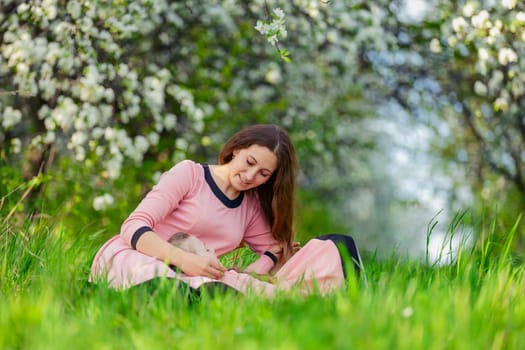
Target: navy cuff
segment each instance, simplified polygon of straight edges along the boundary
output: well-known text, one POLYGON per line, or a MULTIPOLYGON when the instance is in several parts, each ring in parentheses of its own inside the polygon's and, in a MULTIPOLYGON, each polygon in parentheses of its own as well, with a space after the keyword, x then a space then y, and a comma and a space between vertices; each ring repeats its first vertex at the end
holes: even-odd
POLYGON ((269 251, 265 251, 264 254, 265 255, 269 257, 273 262, 274 266, 277 262, 277 258, 273 253, 269 251))
POLYGON ((131 239, 131 244, 132 248, 136 250, 136 245, 139 239, 143 234, 147 232, 152 231, 152 228, 147 226, 143 226, 136 230, 131 239))

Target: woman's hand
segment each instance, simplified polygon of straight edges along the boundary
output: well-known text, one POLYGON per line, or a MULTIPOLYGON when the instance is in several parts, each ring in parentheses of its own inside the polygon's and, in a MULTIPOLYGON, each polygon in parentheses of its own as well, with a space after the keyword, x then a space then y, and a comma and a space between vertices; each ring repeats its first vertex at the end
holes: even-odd
POLYGON ((201 256, 181 250, 180 249, 178 256, 177 262, 175 265, 179 267, 182 271, 189 276, 203 276, 212 278, 216 279, 220 279, 223 275, 226 269, 220 262, 217 257, 213 254, 209 254, 205 256, 201 256))
POLYGON ((278 258, 277 262, 270 271, 270 273, 274 273, 278 271, 291 257, 301 249, 301 245, 300 242, 293 242, 291 248, 284 250, 282 244, 271 246, 268 250, 274 254, 278 258), (271 249, 275 249, 275 253, 273 250, 271 249), (280 249, 279 251, 277 247, 280 249))
POLYGON ((274 255, 277 259, 278 260, 280 260, 282 256, 283 250, 282 244, 278 243, 280 244, 276 244, 271 246, 266 250, 268 251, 274 255))
POLYGON ((287 248, 286 252, 284 252, 283 245, 285 243, 274 244, 276 245, 270 246, 268 250, 276 256, 278 260, 284 260, 285 263, 292 256, 300 250, 301 246, 300 242, 293 242, 291 246, 291 250, 287 248), (280 259, 283 258, 285 259, 280 259))
POLYGON ((301 248, 301 243, 299 242, 293 242, 292 245, 292 255, 298 252, 301 248))

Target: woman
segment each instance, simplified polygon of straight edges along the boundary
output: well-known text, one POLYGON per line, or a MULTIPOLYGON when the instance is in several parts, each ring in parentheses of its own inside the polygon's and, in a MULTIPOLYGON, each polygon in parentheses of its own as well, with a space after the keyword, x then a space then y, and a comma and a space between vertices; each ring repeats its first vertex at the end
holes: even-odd
MULTIPOLYGON (((162 175, 159 181, 124 222, 120 234, 109 240, 97 253, 92 266, 92 278, 106 278, 111 287, 126 288, 159 277, 177 278, 196 288, 205 283, 233 278, 217 258, 235 249, 243 242, 259 255, 263 266, 267 266, 267 270, 280 268, 278 273, 281 283, 287 288, 306 276, 322 284, 328 280, 327 290, 341 284, 343 279, 343 269, 335 244, 330 241, 315 240, 313 250, 324 259, 307 255, 312 248, 304 246, 299 253, 292 257, 299 247, 293 244, 293 204, 297 164, 294 147, 287 133, 276 125, 255 125, 241 130, 229 139, 220 153, 217 165, 200 164, 187 160, 181 162, 162 175), (216 253, 202 256, 185 251, 167 242, 172 233, 180 231, 185 232, 202 240, 208 248, 216 253), (177 266, 182 273, 175 272, 169 265, 177 266)), ((250 278, 241 285, 235 283, 234 288, 245 291, 250 278)))

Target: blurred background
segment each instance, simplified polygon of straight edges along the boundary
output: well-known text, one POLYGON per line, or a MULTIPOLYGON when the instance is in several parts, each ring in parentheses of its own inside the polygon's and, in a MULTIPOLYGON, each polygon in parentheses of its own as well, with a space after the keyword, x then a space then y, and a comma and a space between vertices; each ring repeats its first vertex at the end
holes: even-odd
MULTIPOLYGON (((30 220, 47 220, 49 224, 66 226, 71 233, 102 242, 117 232, 122 222, 163 172, 184 158, 213 163, 224 141, 239 128, 254 123, 275 123, 287 129, 295 142, 300 162, 297 232, 300 241, 327 232, 351 233, 364 251, 381 256, 397 255, 446 261, 458 246, 471 244, 482 226, 492 225, 499 232, 506 232, 517 223, 525 207, 525 96, 525 5, 518 1, 356 1, 350 0, 232 1, 39 1, 25 2, 2 0, 0 15, 0 212, 4 224, 15 228, 30 220)), ((512 249, 518 253, 523 250, 524 230, 519 224, 512 249)))

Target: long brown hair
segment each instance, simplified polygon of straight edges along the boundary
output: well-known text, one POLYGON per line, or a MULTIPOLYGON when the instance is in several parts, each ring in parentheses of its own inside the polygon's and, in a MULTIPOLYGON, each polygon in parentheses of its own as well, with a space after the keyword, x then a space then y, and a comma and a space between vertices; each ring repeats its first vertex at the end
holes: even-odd
POLYGON ((236 133, 227 141, 219 155, 218 164, 226 164, 232 160, 234 151, 247 148, 254 144, 266 147, 277 156, 277 167, 268 181, 261 185, 247 192, 257 196, 265 216, 270 225, 273 237, 278 241, 285 244, 284 249, 284 256, 287 257, 291 251, 292 242, 294 237, 293 221, 294 211, 294 201, 296 174, 298 166, 294 147, 288 134, 284 129, 272 124, 260 124, 247 127, 236 133))

